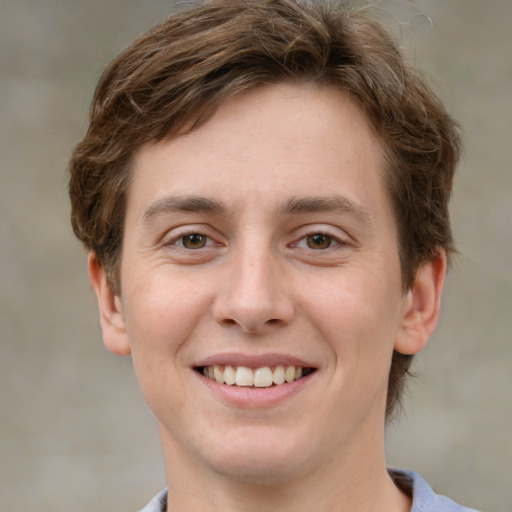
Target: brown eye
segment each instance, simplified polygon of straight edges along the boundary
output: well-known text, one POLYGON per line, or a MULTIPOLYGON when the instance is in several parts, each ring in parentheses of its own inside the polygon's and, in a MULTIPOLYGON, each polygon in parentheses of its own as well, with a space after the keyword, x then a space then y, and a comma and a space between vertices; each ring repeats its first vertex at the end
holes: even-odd
POLYGON ((189 249, 199 249, 203 248, 207 245, 208 237, 197 233, 191 233, 181 237, 181 244, 184 248, 189 249))
POLYGON ((326 249, 330 247, 333 241, 332 237, 321 233, 310 235, 306 237, 306 242, 307 246, 311 249, 326 249))

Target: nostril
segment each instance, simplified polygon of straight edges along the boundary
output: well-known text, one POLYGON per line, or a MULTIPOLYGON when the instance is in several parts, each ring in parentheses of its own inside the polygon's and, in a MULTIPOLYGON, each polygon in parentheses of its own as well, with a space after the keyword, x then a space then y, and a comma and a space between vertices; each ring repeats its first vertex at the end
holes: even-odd
MULTIPOLYGON (((237 325, 240 323, 235 320, 236 319, 229 318, 227 318, 223 320, 223 323, 227 325, 237 325)), ((280 322, 280 320, 276 318, 272 318, 264 322, 264 324, 275 324, 280 322)))

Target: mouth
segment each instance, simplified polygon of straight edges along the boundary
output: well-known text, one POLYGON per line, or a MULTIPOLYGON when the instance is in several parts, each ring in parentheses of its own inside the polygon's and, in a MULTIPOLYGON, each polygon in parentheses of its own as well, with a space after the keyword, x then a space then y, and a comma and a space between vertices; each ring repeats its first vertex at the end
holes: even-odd
POLYGON ((299 380, 307 376, 316 371, 316 368, 288 365, 278 365, 274 367, 266 366, 255 368, 243 366, 217 365, 195 367, 194 369, 205 377, 218 383, 230 386, 261 388, 266 388, 279 386, 299 380))

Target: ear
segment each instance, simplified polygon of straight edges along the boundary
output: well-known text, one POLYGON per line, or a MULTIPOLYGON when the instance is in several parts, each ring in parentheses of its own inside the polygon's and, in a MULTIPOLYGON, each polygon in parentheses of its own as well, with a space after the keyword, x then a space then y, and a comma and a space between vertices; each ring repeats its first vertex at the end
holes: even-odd
POLYGON ((131 350, 126 330, 126 326, 120 297, 116 296, 112 290, 108 282, 106 272, 98 260, 94 252, 90 252, 88 258, 88 266, 89 278, 98 299, 100 315, 100 323, 102 330, 104 343, 107 349, 113 353, 119 355, 129 355, 131 350))
POLYGON ((413 285, 404 298, 402 322, 402 327, 396 340, 394 348, 398 352, 411 355, 420 352, 426 345, 437 324, 440 312, 441 296, 447 269, 446 252, 440 248, 438 255, 431 261, 424 263, 418 268, 413 285))

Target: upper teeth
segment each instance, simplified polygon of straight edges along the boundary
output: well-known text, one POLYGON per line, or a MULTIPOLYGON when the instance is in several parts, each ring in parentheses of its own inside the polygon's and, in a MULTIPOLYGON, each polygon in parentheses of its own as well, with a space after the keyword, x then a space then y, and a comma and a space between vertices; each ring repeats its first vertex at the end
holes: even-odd
POLYGON ((234 367, 230 365, 222 366, 214 365, 203 368, 203 375, 222 384, 242 386, 267 387, 297 380, 301 378, 303 373, 303 367, 277 365, 273 370, 267 366, 254 369, 242 366, 234 367))

